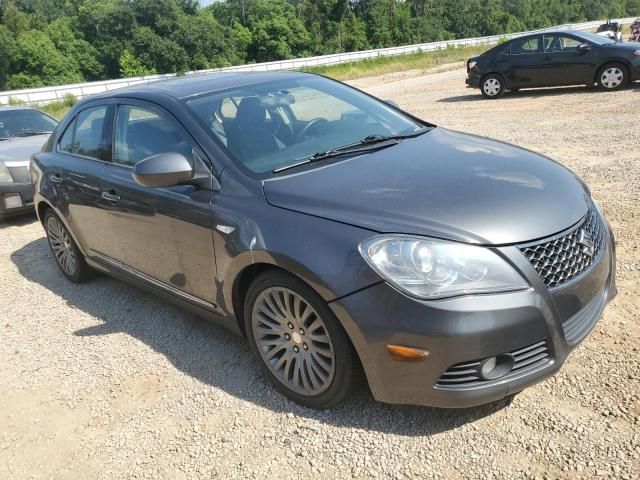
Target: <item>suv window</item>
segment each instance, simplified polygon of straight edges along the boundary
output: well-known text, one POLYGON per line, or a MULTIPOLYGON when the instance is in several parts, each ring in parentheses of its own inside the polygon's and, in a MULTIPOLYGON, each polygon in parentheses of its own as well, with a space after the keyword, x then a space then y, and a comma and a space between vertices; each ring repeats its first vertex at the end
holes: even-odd
POLYGON ((537 53, 539 48, 539 37, 530 38, 516 41, 511 45, 511 55, 522 54, 528 54, 537 53))
POLYGON ((62 137, 59 144, 60 150, 71 153, 101 160, 106 160, 106 154, 104 133, 105 119, 107 112, 107 106, 99 106, 86 109, 80 112, 67 128, 62 137))
POLYGON ((192 143, 187 140, 174 120, 166 115, 142 107, 125 105, 120 105, 117 111, 114 150, 114 162, 124 165, 133 166, 138 162, 150 156, 162 153, 177 152, 192 160, 192 143))

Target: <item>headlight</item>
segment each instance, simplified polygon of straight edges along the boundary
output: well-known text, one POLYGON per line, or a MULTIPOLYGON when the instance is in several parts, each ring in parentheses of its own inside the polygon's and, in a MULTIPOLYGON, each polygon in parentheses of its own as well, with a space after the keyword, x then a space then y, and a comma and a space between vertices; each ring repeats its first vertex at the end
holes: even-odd
POLYGON ((505 292, 525 289, 529 287, 523 278, 505 261, 487 248, 405 235, 380 235, 367 239, 359 245, 360 253, 373 269, 389 282, 405 293, 423 299, 435 299, 470 294, 505 292))
POLYGON ((468 63, 468 70, 470 70, 474 68, 477 64, 477 62, 472 60, 469 60, 468 63))
POLYGON ((0 182, 9 183, 13 183, 13 179, 8 169, 5 164, 0 161, 0 182))

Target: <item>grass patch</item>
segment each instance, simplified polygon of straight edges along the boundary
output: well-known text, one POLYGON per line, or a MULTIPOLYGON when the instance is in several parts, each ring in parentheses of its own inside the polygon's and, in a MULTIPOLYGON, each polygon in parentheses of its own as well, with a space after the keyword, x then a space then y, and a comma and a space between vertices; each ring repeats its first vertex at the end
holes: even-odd
POLYGON ((359 78, 409 70, 423 70, 449 63, 453 63, 466 60, 471 57, 478 55, 490 49, 492 45, 484 45, 475 47, 455 48, 450 48, 429 52, 423 52, 387 57, 380 57, 330 66, 323 66, 303 68, 304 72, 316 73, 340 80, 350 80, 359 78))

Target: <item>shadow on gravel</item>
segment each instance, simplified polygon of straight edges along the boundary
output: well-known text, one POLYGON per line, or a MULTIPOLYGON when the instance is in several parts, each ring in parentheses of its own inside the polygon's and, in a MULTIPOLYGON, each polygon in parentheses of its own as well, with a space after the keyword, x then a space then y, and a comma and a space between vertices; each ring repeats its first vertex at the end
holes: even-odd
POLYGON ((0 230, 16 226, 24 226, 32 223, 37 220, 37 218, 34 211, 34 213, 29 213, 22 215, 14 217, 10 217, 6 219, 0 219, 0 230))
MULTIPOLYGON (((223 390, 231 395, 278 413, 287 413, 333 425, 410 436, 427 436, 454 429, 492 414, 504 408, 504 404, 460 410, 450 410, 421 407, 385 405, 374 401, 368 389, 363 388, 341 407, 326 411, 311 410, 289 401, 274 389, 262 375, 244 340, 123 282, 102 275, 89 283, 77 285, 67 281, 59 271, 50 252, 45 238, 39 238, 11 254, 11 259, 25 278, 46 288, 65 300, 72 309, 79 309, 101 323, 74 332, 79 337, 108 335, 116 333, 124 333, 142 342, 169 360, 178 370, 206 384, 223 390)), ((127 362, 126 355, 120 361, 127 362)), ((71 308, 67 314, 73 315, 71 308)))
MULTIPOLYGON (((583 94, 587 95, 594 94, 601 94, 605 93, 598 89, 581 86, 575 87, 544 88, 540 89, 524 90, 516 92, 508 92, 500 99, 521 98, 529 98, 527 99, 558 96, 570 94, 583 94)), ((472 101, 485 101, 479 90, 475 90, 476 93, 465 95, 444 98, 437 100, 437 102, 446 103, 452 103, 472 101)))

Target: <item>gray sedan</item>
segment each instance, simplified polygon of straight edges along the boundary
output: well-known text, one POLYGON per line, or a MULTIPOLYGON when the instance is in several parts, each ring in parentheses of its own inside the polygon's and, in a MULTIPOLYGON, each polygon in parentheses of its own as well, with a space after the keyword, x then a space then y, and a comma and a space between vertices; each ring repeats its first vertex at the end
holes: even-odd
POLYGON ((51 133, 57 125, 57 120, 34 108, 26 107, 0 107, 0 219, 33 211, 33 192, 29 170, 29 162, 32 154, 39 152, 51 133))

